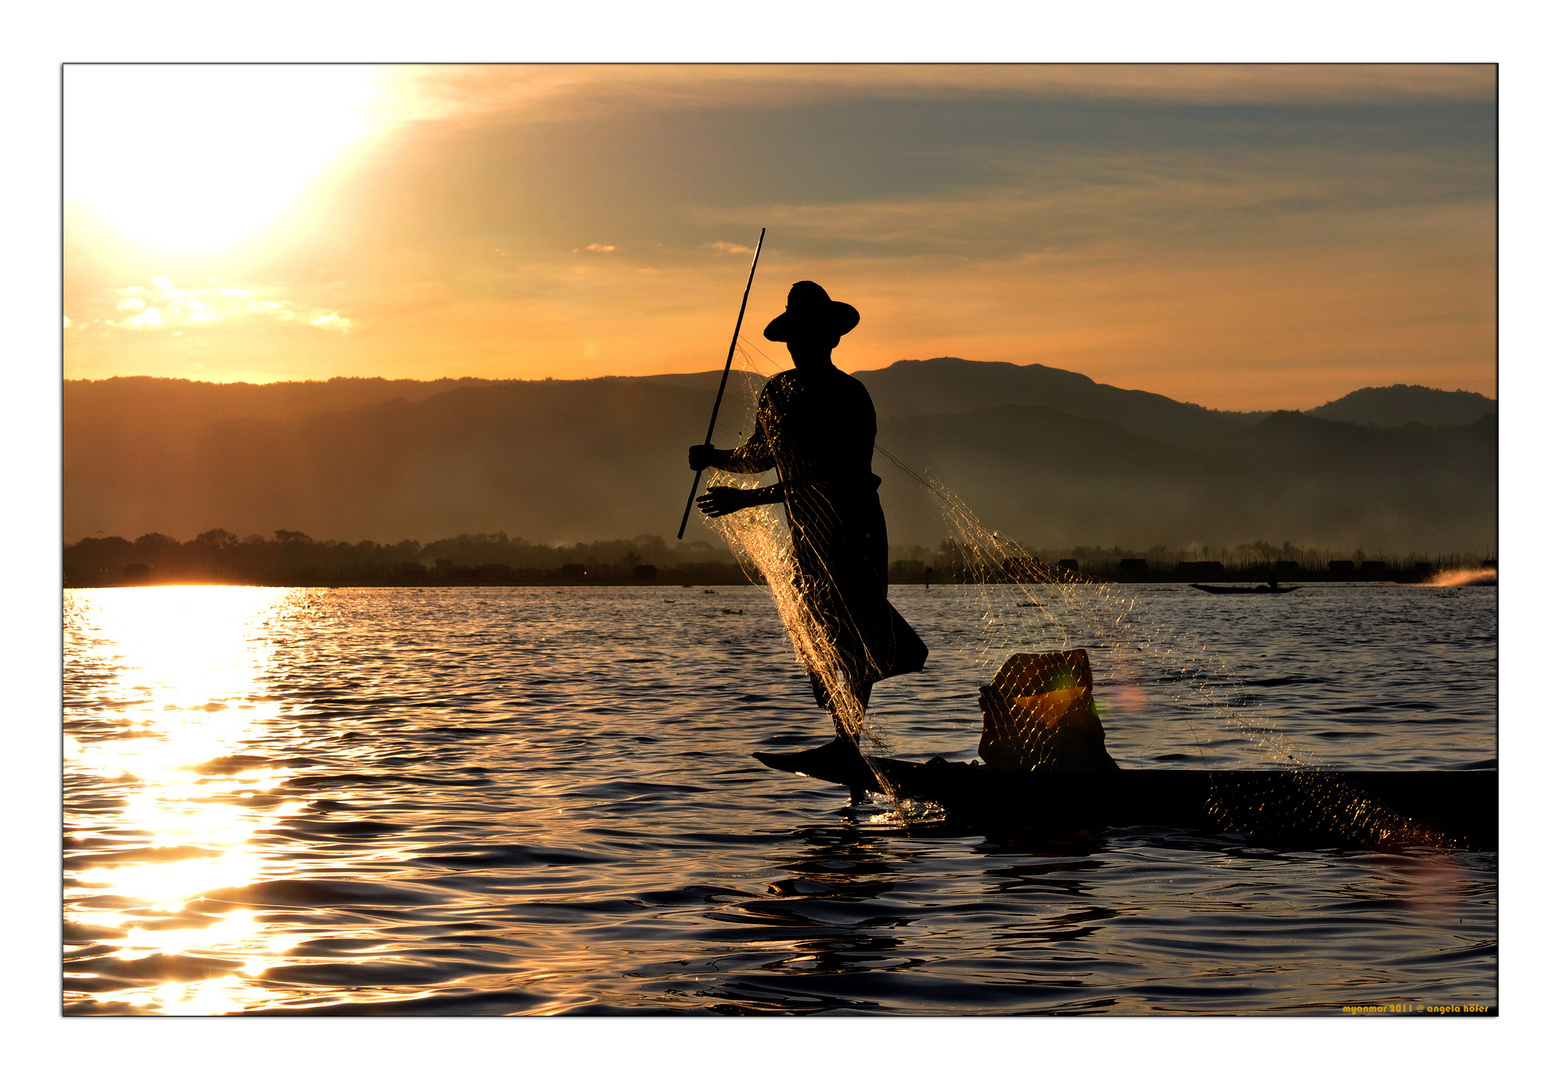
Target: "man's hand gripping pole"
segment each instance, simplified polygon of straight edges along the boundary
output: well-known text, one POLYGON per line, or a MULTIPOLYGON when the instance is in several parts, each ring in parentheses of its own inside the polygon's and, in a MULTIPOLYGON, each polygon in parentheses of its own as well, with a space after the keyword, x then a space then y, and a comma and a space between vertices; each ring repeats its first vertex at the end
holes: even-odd
MULTIPOLYGON (((740 309, 704 443, 710 445, 726 383, 729 375, 742 322, 765 232, 763 227, 754 254, 740 309)), ((689 515, 698 491, 703 469, 698 469, 692 485, 677 535, 678 541, 683 538, 689 515)))

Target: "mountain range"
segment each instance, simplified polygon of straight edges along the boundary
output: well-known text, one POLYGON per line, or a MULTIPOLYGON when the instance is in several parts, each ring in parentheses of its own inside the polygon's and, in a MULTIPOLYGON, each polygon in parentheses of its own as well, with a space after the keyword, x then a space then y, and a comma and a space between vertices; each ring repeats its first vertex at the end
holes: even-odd
MULTIPOLYGON (((220 384, 140 377, 64 383, 63 539, 162 532, 183 539, 219 526, 241 535, 287 528, 321 538, 390 542, 499 531, 538 542, 556 543, 675 533, 691 481, 684 454, 705 430, 720 372, 626 378, 533 381, 336 379, 315 383, 220 384)), ((937 545, 950 531, 919 477, 935 476, 989 527, 1036 547, 1218 547, 1260 540, 1345 551, 1490 553, 1496 542, 1496 402, 1480 395, 1403 386, 1363 389, 1307 412, 1227 413, 1102 383, 1060 369, 943 357, 857 373, 877 405, 880 454, 876 462, 892 543, 937 545)), ((736 370, 728 385, 715 442, 730 446, 752 428, 752 407, 762 377, 736 370)), ((711 539, 695 512, 688 537, 711 539)))

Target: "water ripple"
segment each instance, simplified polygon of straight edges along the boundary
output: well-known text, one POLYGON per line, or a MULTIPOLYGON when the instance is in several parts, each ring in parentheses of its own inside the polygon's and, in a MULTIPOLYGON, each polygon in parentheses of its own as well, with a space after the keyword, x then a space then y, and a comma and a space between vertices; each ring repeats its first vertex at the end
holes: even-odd
MULTIPOLYGON (((725 1014, 1331 1013, 1351 1004, 1495 1001, 1495 855, 1271 850, 1185 830, 1127 827, 1076 838, 973 833, 938 822, 900 826, 877 804, 847 807, 841 789, 763 769, 750 751, 811 745, 830 732, 760 590, 663 588, 402 590, 126 589, 66 593, 65 1004, 66 1012, 435 1015, 699 1012, 725 1014)), ((1122 649, 1093 652, 1111 752, 1129 766, 1262 767, 1285 757, 1351 768, 1489 768, 1495 765, 1495 589, 1315 588, 1288 595, 1286 605, 1132 586, 1134 627, 1167 627, 1223 658, 1225 669, 1188 647, 1175 667, 1156 671, 1122 649)), ((901 589, 894 600, 933 649, 927 671, 876 688, 874 715, 896 754, 974 760, 981 728, 974 690, 1019 640, 984 641, 961 589, 901 589)))

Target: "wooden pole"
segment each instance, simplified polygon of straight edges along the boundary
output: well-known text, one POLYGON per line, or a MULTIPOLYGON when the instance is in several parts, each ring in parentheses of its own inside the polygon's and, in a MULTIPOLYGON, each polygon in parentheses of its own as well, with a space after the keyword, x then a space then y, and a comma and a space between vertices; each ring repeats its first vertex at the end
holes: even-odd
MULTIPOLYGON (((736 324, 704 443, 710 444, 733 359, 758 259, 766 230, 762 228, 755 251, 736 324)), ((677 535, 678 540, 682 539, 703 472, 703 468, 697 471, 686 505, 677 535)))

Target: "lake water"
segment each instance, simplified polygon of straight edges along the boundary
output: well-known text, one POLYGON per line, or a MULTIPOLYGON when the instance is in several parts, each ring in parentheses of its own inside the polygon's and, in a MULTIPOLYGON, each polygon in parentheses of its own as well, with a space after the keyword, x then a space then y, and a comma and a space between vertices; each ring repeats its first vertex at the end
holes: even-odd
MULTIPOLYGON (((1072 841, 903 820, 886 800, 850 808, 843 789, 760 767, 751 751, 809 746, 830 736, 765 591, 751 588, 287 589, 172 587, 65 592, 65 1009, 66 1013, 723 1014, 1340 1013, 1345 1006, 1496 1005, 1496 853, 1265 849, 1228 836, 1155 828, 1115 828, 1072 841)), ((1494 767, 1496 755, 1496 589, 1319 585, 1281 597, 1209 596, 1178 585, 1059 592, 895 587, 891 597, 932 649, 927 671, 881 684, 873 699, 875 723, 897 757, 974 759, 981 729, 975 691, 1010 652, 1081 645, 1090 648, 1111 751, 1123 766, 1270 767, 1286 761, 1362 769, 1494 767)))

